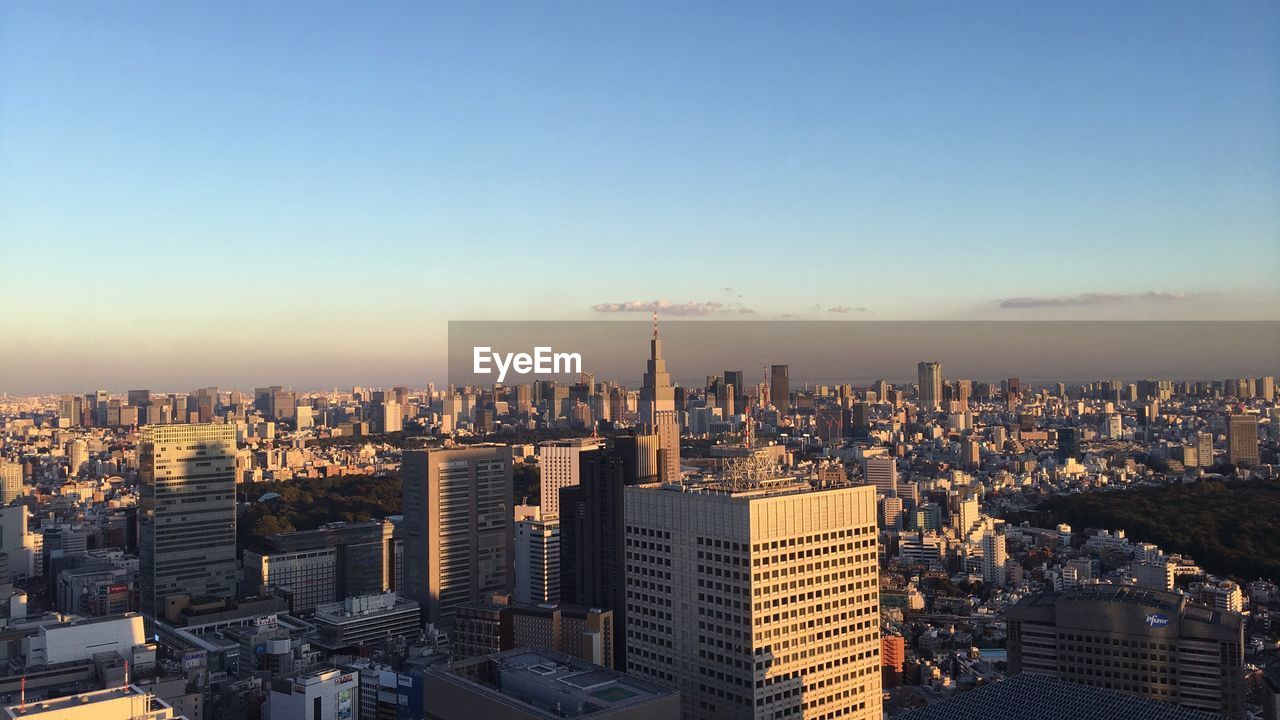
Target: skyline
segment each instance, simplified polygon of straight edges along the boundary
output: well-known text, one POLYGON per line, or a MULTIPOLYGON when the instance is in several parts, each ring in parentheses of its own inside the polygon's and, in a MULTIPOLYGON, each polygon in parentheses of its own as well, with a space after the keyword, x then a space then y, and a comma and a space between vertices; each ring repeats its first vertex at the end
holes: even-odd
POLYGON ((502 6, 388 5, 375 12, 332 5, 124 6, 9 4, 0 9, 0 224, 9 306, 0 375, 16 385, 35 372, 59 387, 108 367, 159 376, 180 369, 207 376, 191 347, 215 336, 223 354, 216 367, 234 376, 271 376, 279 366, 317 377, 340 377, 357 360, 378 377, 417 377, 451 320, 644 318, 656 303, 666 314, 708 318, 926 320, 989 319, 1280 319, 1280 205, 1280 72, 1280 7, 1260 2, 1208 8, 1191 2, 1032 8, 1008 2, 972 7, 733 6, 502 6))

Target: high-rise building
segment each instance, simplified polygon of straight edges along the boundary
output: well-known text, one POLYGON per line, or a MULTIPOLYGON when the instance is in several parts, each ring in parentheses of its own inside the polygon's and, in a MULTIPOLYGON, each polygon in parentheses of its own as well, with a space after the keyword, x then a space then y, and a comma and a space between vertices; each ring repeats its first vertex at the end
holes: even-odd
POLYGON ((502 446, 483 446, 460 449, 406 450, 402 463, 404 517, 405 595, 419 602, 424 621, 448 627, 453 611, 460 604, 476 601, 492 591, 508 591, 513 584, 511 554, 513 541, 512 488, 512 462, 510 449, 502 446))
POLYGON ((1003 532, 996 529, 989 529, 982 535, 982 570, 984 583, 1001 586, 1006 583, 1005 566, 1007 559, 1005 536, 1003 532))
POLYGON ((943 395, 942 389, 943 383, 941 362, 919 362, 918 367, 918 382, 919 404, 921 412, 933 412, 940 409, 943 395))
POLYGON ((902 498, 889 495, 880 495, 880 521, 883 528, 894 530, 901 528, 904 509, 904 504, 902 498))
POLYGON ((1123 419, 1121 415, 1117 413, 1113 413, 1106 416, 1106 434, 1108 439, 1123 439, 1123 419))
POLYGON ((1214 437, 1212 433, 1206 432, 1200 432, 1196 434, 1197 459, 1199 466, 1206 467, 1211 467, 1214 463, 1214 437))
POLYGON ((772 365, 770 372, 770 381, 769 394, 771 403, 780 413, 788 413, 791 408, 789 385, 789 367, 785 365, 772 365))
POLYGON ((232 424, 193 424, 189 425, 147 426, 141 429, 138 453, 140 488, 139 492, 140 604, 144 614, 154 618, 167 616, 166 597, 184 593, 193 597, 233 598, 236 591, 236 508, 235 485, 236 430, 232 424))
POLYGON ((874 486, 879 494, 895 496, 897 492, 898 477, 896 457, 885 454, 865 457, 863 463, 864 480, 869 484, 874 486))
POLYGON ((0 506, 7 506, 15 499, 23 494, 23 469, 21 463, 0 460, 0 506))
POLYGON ((560 522, 558 517, 545 515, 515 521, 514 574, 514 594, 517 602, 530 603, 554 603, 560 601, 560 522))
POLYGON ((1206 712, 1215 712, 1234 718, 1244 717, 1245 695, 1243 667, 1244 627, 1240 616, 1189 603, 1186 597, 1178 593, 1128 586, 1087 584, 1059 593, 1045 593, 1025 598, 1007 612, 1009 673, 1039 673, 1087 685, 1128 692, 1206 712))
POLYGON ((879 599, 875 491, 867 485, 815 489, 809 482, 779 477, 747 490, 733 484, 708 483, 697 486, 648 485, 625 488, 627 673, 678 687, 685 718, 881 718, 879 599))
POLYGON ((1233 414, 1229 416, 1228 433, 1228 454, 1227 461, 1235 466, 1252 467, 1258 464, 1259 458, 1259 445, 1257 423, 1257 417, 1249 414, 1233 414))
MULTIPOLYGON (((612 450, 600 449, 581 453, 581 483, 561 489, 560 582, 561 598, 566 603, 611 609, 614 613, 615 622, 620 628, 625 620, 627 601, 624 590, 625 551, 624 540, 624 489, 628 480, 627 447, 616 445, 612 450)), ((619 668, 625 668, 625 634, 617 631, 614 635, 614 658, 619 668)))
POLYGON ((1078 427, 1057 428, 1056 435, 1057 443, 1056 456, 1058 460, 1064 462, 1069 459, 1081 459, 1081 433, 1078 427))
POLYGON ((733 390, 733 406, 736 412, 744 412, 747 398, 746 394, 745 375, 742 370, 725 370, 723 374, 723 380, 726 386, 731 386, 733 390))
POLYGON ((659 478, 664 481, 672 481, 680 478, 680 425, 675 398, 675 390, 672 386, 662 354, 662 343, 659 337, 655 315, 651 352, 640 393, 639 422, 649 433, 657 435, 659 451, 659 478))
POLYGON ((885 687, 896 687, 901 685, 905 658, 906 658, 905 641, 901 634, 883 634, 881 641, 881 654, 882 682, 885 687))
POLYGON ((559 516, 559 492, 561 488, 579 484, 579 455, 584 451, 595 449, 601 445, 603 441, 593 438, 575 438, 571 439, 547 441, 538 445, 537 454, 540 485, 540 508, 543 517, 559 516))

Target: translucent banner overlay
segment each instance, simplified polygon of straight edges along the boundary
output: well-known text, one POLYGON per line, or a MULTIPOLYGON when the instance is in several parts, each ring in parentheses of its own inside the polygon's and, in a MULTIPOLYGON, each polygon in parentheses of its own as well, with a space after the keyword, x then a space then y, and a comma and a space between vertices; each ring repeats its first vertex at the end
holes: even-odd
MULTIPOLYGON (((1280 321, 955 322, 870 322, 669 320, 660 323, 661 351, 674 382, 694 386, 726 370, 743 371, 746 382, 763 381, 766 365, 787 365, 792 388, 808 383, 860 383, 914 380, 919 361, 941 361, 946 377, 983 381, 1015 377, 1031 383, 1142 379, 1207 380, 1280 374, 1280 321)), ((493 385, 507 368, 501 383, 511 385, 547 380, 570 381, 584 373, 630 385, 638 385, 650 352, 653 323, 645 321, 453 321, 449 322, 448 382, 455 385, 493 385)))

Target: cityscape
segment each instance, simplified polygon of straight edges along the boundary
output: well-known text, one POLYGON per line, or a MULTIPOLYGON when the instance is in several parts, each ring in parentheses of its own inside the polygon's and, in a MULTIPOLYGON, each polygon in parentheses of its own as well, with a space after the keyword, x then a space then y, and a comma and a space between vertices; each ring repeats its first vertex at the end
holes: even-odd
POLYGON ((951 378, 940 361, 920 361, 914 381, 830 386, 793 383, 789 365, 773 364, 757 380, 742 370, 717 371, 696 387, 672 384, 656 315, 639 388, 582 373, 574 382, 294 391, 283 386, 3 397, 0 409, 6 660, 0 695, 11 717, 60 718, 75 706, 97 718, 725 718, 884 718, 1041 717, 1065 707, 1118 703, 1131 718, 1273 718, 1280 689, 1280 559, 1275 521, 1280 505, 1280 411, 1273 376, 1190 381, 1101 379, 1083 385, 951 378))
POLYGON ((618 2, 487 0, 128 2, 5 0, 0 18, 0 720, 1280 720, 1280 4, 1273 0, 1094 0, 618 2))

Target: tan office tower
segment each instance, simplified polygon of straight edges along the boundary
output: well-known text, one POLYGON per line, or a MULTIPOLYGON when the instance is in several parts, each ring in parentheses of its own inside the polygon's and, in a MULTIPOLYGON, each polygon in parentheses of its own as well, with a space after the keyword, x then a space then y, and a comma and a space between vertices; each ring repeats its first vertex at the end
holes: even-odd
POLYGON ((866 456, 863 462, 863 474, 865 482, 875 487, 877 492, 883 495, 893 496, 897 495, 898 476, 896 462, 896 458, 887 454, 866 456))
POLYGON ((575 438, 571 439, 542 442, 538 447, 538 464, 541 489, 540 502, 541 513, 544 518, 559 515, 559 492, 560 488, 579 484, 579 455, 585 450, 591 450, 601 446, 603 441, 595 438, 575 438))
POLYGON ((15 499, 23 494, 23 472, 21 463, 0 460, 0 505, 7 506, 15 499))
POLYGON ((932 412, 940 409, 942 398, 942 367, 940 362, 919 362, 918 368, 919 404, 921 412, 932 412))
POLYGON ((186 593, 194 597, 234 598, 236 588, 236 508, 235 487, 236 427, 230 424, 191 424, 142 427, 139 448, 139 528, 141 603, 143 613, 154 618, 166 616, 165 597, 186 593))
POLYGON ((778 477, 746 490, 730 484, 632 486, 625 490, 627 672, 679 688, 685 719, 776 718, 843 718, 877 720, 881 718, 880 636, 875 489, 865 485, 815 489, 806 481, 778 477))
POLYGON ((659 478, 663 481, 674 481, 680 478, 680 430, 675 401, 675 393, 661 353, 662 345, 658 335, 657 321, 655 316, 651 352, 640 393, 639 422, 650 433, 658 435, 659 449, 659 478))
POLYGON ((1233 414, 1229 416, 1228 433, 1228 462, 1237 466, 1252 467, 1258 464, 1259 458, 1259 446, 1257 424, 1257 416, 1246 414, 1233 414))
POLYGON ((405 595, 421 603, 423 621, 448 626, 457 605, 477 601, 495 591, 509 592, 514 584, 511 557, 513 538, 511 450, 506 446, 484 446, 461 449, 406 450, 402 461, 405 595))

